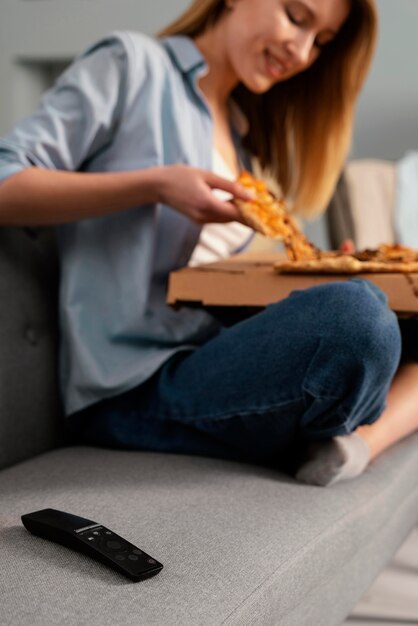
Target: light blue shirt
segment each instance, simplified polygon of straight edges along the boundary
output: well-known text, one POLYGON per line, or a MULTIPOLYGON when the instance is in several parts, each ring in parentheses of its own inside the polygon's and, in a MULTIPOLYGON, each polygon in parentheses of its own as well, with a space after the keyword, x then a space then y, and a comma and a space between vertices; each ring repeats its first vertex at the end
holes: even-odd
MULTIPOLYGON (((62 392, 66 413, 70 414, 102 399, 127 391, 145 380, 172 355, 180 350, 197 347, 219 331, 220 325, 208 312, 195 309, 174 310, 165 303, 169 272, 186 265, 198 241, 201 228, 184 215, 162 204, 138 206, 109 216, 83 220, 57 228, 61 263, 60 307, 61 340, 60 371, 62 392)), ((204 59, 190 38, 178 36, 157 40, 139 33, 116 32, 99 41, 78 58, 45 95, 37 111, 17 125, 11 134, 0 141, 0 180, 31 165, 42 168, 88 172, 125 171, 170 164, 183 163, 212 170, 212 119, 198 86, 197 80, 207 69, 204 59)), ((241 146, 239 134, 233 130, 235 143, 245 167, 251 167, 241 146)))

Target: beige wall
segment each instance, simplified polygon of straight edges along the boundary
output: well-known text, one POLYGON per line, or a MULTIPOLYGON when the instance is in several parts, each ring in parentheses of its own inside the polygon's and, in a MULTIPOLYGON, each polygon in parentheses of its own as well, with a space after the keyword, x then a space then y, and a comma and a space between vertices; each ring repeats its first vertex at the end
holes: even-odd
POLYGON ((353 149, 353 156, 364 158, 373 158, 398 159, 408 150, 418 150, 418 0, 377 0, 380 12, 380 37, 375 60, 358 105, 357 124, 353 149))
POLYGON ((50 81, 55 71, 54 64, 66 63, 94 40, 113 30, 125 29, 136 30, 151 34, 155 32, 171 20, 188 5, 188 0, 0 0, 0 134, 4 134, 14 122, 31 111, 38 101, 40 95, 50 81))

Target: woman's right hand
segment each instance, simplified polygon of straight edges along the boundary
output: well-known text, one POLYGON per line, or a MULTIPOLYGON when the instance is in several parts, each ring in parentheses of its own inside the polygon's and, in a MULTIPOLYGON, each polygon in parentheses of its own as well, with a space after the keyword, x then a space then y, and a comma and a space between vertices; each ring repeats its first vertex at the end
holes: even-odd
POLYGON ((198 224, 211 223, 223 223, 233 221, 245 223, 236 206, 230 200, 222 201, 211 190, 218 189, 230 193, 232 197, 244 200, 251 200, 253 196, 246 189, 235 182, 221 177, 209 171, 180 164, 178 165, 166 166, 159 168, 159 183, 158 187, 159 201, 173 208, 186 215, 198 224))
POLYGON ((162 202, 185 214, 197 223, 238 221, 245 223, 232 201, 222 201, 213 194, 212 189, 220 189, 238 198, 250 199, 248 192, 236 183, 220 177, 211 172, 183 165, 174 165, 121 172, 100 172, 96 173, 72 172, 30 167, 12 175, 0 184, 0 224, 21 225, 37 225, 66 223, 81 219, 87 219, 151 203, 162 202))

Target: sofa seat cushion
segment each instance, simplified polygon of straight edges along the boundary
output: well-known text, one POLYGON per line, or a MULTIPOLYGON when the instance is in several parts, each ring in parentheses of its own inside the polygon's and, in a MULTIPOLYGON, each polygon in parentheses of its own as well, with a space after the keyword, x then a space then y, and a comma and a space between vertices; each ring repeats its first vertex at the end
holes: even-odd
POLYGON ((80 446, 56 449, 0 472, 0 588, 2 624, 39 626, 60 625, 199 625, 339 625, 390 558, 418 520, 418 436, 413 435, 379 457, 361 478, 326 489, 297 483, 293 479, 268 468, 210 458, 146 452, 132 452, 80 446), (156 576, 136 584, 83 555, 29 534, 19 521, 22 514, 48 507, 64 510, 102 523, 161 561, 165 568, 156 576))

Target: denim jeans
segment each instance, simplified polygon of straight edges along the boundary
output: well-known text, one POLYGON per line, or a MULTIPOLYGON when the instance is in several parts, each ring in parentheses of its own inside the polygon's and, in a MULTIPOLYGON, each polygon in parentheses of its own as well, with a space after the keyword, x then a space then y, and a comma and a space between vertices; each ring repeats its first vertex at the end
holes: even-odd
POLYGON ((292 292, 285 300, 267 306, 263 311, 220 331, 218 335, 194 350, 177 353, 150 379, 131 391, 99 403, 81 412, 74 421, 79 437, 84 443, 119 448, 158 451, 216 457, 284 467, 310 441, 350 433, 359 425, 373 423, 384 410, 390 384, 400 361, 401 347, 400 331, 396 316, 388 307, 386 295, 369 281, 355 278, 344 282, 334 282, 292 292))

